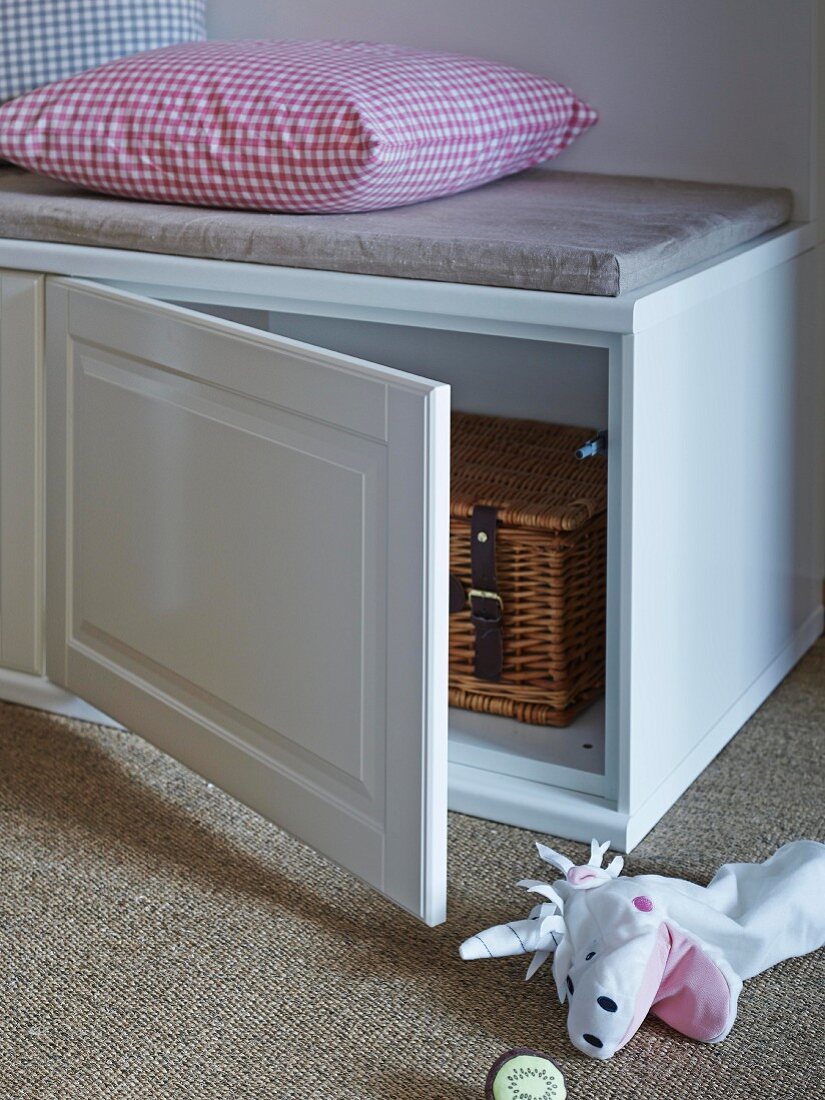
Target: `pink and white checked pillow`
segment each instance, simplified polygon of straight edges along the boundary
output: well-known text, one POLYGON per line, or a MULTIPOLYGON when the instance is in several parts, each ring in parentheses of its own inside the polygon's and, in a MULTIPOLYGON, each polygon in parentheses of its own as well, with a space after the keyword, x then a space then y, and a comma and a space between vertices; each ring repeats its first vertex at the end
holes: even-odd
POLYGON ((423 52, 392 45, 334 41, 215 41, 172 46, 131 56, 28 93, 0 108, 0 156, 30 170, 106 193, 156 201, 289 212, 358 211, 401 205, 464 190, 554 157, 597 120, 596 112, 564 85, 491 62, 444 53, 423 52))

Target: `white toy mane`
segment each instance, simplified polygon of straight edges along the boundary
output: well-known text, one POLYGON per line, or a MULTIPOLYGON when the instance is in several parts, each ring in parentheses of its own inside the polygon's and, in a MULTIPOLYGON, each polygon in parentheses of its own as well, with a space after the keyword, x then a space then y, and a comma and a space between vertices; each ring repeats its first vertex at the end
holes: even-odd
MULTIPOLYGON (((577 866, 567 857, 540 843, 535 844, 541 860, 561 871, 567 881, 577 888, 587 889, 618 877, 624 865, 622 856, 615 856, 606 868, 602 868, 602 860, 609 847, 609 841, 600 844, 595 838, 591 842, 590 856, 586 865, 577 866), (584 872, 584 868, 591 868, 591 872, 584 872), (583 877, 584 881, 576 881, 577 877, 583 877)), ((564 901, 552 885, 539 880, 525 879, 516 884, 549 900, 550 905, 541 907, 547 913, 543 913, 539 932, 541 936, 524 980, 529 980, 559 946, 566 933, 564 918, 564 901)))
MULTIPOLYGON (((489 928, 465 941, 461 948, 461 956, 466 959, 488 956, 495 957, 516 954, 534 954, 526 975, 528 981, 555 950, 564 955, 566 928, 564 918, 564 900, 552 884, 534 879, 523 879, 518 885, 544 898, 545 902, 534 907, 528 918, 489 928)), ((561 872, 566 882, 575 889, 591 889, 619 877, 624 862, 621 856, 614 857, 606 868, 602 868, 602 860, 609 847, 609 842, 600 844, 594 839, 591 843, 591 853, 587 864, 577 866, 567 857, 540 843, 536 845, 540 858, 561 872)))

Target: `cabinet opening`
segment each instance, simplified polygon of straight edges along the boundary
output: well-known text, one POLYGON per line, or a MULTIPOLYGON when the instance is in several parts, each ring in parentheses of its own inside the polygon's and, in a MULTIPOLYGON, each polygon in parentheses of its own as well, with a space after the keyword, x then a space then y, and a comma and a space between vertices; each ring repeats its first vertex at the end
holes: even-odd
MULTIPOLYGON (((453 411, 587 428, 598 434, 608 431, 608 349, 603 347, 518 339, 496 336, 185 302, 177 303, 194 310, 451 385, 453 411)), ((516 799, 519 785, 525 780, 600 798, 609 798, 613 789, 610 737, 614 736, 602 692, 563 727, 519 721, 514 718, 451 706, 449 712, 449 747, 451 770, 458 767, 466 778, 472 768, 497 775, 502 788, 512 783, 516 799)))

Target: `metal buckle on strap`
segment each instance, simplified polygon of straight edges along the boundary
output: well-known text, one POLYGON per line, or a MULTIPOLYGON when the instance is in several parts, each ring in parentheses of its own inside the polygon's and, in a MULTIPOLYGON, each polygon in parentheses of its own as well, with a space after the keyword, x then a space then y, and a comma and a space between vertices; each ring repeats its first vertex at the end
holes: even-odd
POLYGON ((503 602, 501 597, 498 592, 474 588, 472 588, 466 593, 471 606, 471 617, 472 621, 495 623, 501 621, 503 610, 503 602), (472 603, 473 599, 482 600, 488 600, 497 602, 499 606, 499 610, 497 615, 493 617, 478 615, 472 603))

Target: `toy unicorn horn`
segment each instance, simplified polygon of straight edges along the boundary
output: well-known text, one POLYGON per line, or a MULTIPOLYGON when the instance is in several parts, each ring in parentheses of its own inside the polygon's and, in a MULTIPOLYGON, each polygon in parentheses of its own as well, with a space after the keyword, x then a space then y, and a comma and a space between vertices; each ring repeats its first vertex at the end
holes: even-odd
POLYGON ((537 845, 540 857, 565 876, 552 884, 530 879, 518 884, 543 898, 526 919, 493 927, 468 938, 459 949, 463 959, 534 953, 527 979, 553 954, 553 972, 560 1002, 568 1002, 568 1033, 576 1048, 600 1060, 609 1058, 632 1038, 649 1011, 691 1039, 714 1043, 725 1039, 734 1022, 743 981, 787 958, 811 952, 825 943, 825 845, 807 839, 786 844, 762 864, 725 864, 706 887, 657 875, 621 877, 622 859, 616 856, 605 869, 600 865, 609 845, 592 841, 589 863, 580 866, 544 845, 537 845))

